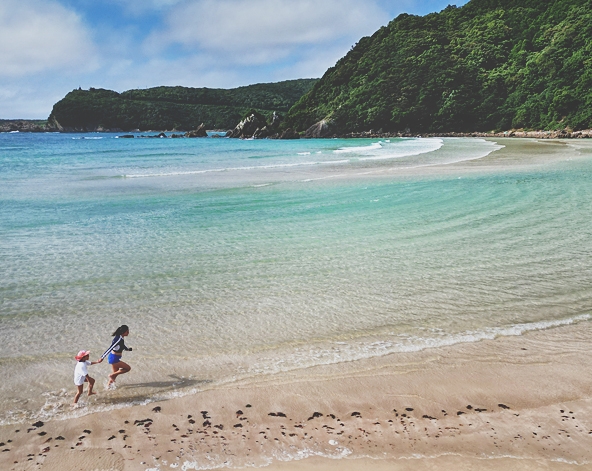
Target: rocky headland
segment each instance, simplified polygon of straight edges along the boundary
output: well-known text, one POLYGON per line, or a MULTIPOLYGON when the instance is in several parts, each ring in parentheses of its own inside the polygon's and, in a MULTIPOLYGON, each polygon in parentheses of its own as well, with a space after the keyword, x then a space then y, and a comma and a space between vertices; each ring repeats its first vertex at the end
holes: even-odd
POLYGON ((18 119, 14 120, 0 120, 0 132, 52 132, 57 130, 49 126, 47 120, 37 120, 18 119))

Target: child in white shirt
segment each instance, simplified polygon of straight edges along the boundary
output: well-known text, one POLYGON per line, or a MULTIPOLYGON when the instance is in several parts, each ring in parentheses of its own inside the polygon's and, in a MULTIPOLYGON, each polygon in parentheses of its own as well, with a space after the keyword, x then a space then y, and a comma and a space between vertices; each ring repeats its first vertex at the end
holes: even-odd
POLYGON ((93 378, 88 375, 88 366, 101 363, 102 359, 93 362, 89 361, 89 357, 90 351, 82 350, 74 357, 77 361, 74 374, 74 383, 77 387, 77 392, 74 399, 74 403, 76 405, 83 391, 84 382, 88 382, 89 384, 88 396, 94 395, 93 388, 95 381, 93 378))

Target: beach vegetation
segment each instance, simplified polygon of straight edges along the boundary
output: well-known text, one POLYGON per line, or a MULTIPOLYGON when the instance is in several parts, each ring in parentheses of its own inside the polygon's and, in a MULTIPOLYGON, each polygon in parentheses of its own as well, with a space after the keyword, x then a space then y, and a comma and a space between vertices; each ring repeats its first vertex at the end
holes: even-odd
POLYGON ((537 1, 531 0, 472 0, 461 8, 450 6, 441 12, 422 16, 403 14, 368 37, 363 38, 302 97, 289 112, 284 125, 302 131, 322 119, 330 120, 337 131, 342 133, 373 130, 425 132, 460 132, 506 130, 514 128, 535 129, 562 129, 569 127, 575 130, 592 127, 592 0, 576 0, 537 1))

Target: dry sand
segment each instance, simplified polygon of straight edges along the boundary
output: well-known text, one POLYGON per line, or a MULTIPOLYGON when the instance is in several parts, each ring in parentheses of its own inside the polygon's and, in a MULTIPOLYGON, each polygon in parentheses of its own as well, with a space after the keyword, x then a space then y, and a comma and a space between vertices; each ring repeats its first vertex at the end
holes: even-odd
MULTIPOLYGON (((557 470, 592 469, 592 325, 586 322, 576 325, 479 342, 317 368, 202 392, 193 396, 41 424, 12 425, 0 428, 0 470, 41 470, 55 471, 201 469, 265 466, 270 470, 456 470, 557 470)), ((120 388, 125 388, 125 377, 121 378, 120 388)))

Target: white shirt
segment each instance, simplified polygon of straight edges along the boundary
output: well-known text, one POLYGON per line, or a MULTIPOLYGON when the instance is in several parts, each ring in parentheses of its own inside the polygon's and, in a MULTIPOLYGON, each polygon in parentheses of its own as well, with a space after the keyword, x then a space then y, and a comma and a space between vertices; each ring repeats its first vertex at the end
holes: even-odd
POLYGON ((86 377, 88 374, 88 368, 91 364, 91 361, 78 361, 75 368, 74 377, 74 384, 78 386, 82 385, 85 381, 86 377))

